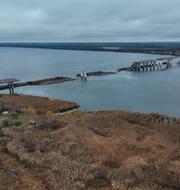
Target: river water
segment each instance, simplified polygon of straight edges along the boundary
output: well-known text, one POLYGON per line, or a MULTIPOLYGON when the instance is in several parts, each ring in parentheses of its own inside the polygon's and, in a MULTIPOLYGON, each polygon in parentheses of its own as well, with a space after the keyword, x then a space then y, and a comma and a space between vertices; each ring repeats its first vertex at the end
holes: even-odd
MULTIPOLYGON (((61 84, 56 84, 43 86, 25 87, 16 89, 16 92, 21 93, 34 95, 47 96, 51 98, 56 98, 74 101, 80 104, 82 109, 91 110, 116 109, 141 112, 158 112, 175 116, 180 116, 180 66, 174 63, 172 68, 170 70, 154 72, 135 73, 127 72, 122 72, 115 75, 96 77, 92 77, 85 81, 78 80, 61 84)), ((44 78, 60 76, 74 76, 81 71, 96 71, 100 70, 107 71, 111 71, 118 68, 131 65, 135 61, 160 58, 164 56, 135 53, 123 53, 101 52, 75 51, 55 50, 28 48, 30 49, 20 48, 0 48, 0 78, 9 78, 16 77, 22 81, 42 79, 44 78)))

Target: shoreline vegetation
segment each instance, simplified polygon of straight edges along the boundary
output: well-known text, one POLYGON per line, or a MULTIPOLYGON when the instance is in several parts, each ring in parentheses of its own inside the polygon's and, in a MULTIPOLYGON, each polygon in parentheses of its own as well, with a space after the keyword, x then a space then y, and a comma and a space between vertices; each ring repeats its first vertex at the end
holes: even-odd
POLYGON ((134 113, 117 110, 92 112, 79 110, 65 113, 65 111, 76 109, 80 106, 76 103, 60 100, 52 100, 48 98, 23 95, 0 95, 0 189, 4 190, 8 189, 19 190, 48 190, 46 189, 57 190, 61 189, 70 190, 91 190, 95 189, 104 190, 122 190, 127 189, 132 190, 136 189, 143 190, 175 190, 180 189, 180 120, 179 118, 170 117, 156 113, 134 113))
POLYGON ((71 50, 88 51, 92 51, 113 52, 134 53, 144 53, 151 54, 168 55, 179 56, 180 54, 180 43, 166 42, 168 43, 148 42, 131 42, 127 43, 111 42, 82 42, 66 43, 40 42, 32 42, 16 43, 14 42, 4 43, 0 42, 0 47, 6 47, 27 48, 35 48, 48 49, 71 50))
POLYGON ((47 110, 54 113, 61 113, 75 109, 79 108, 80 106, 76 103, 68 101, 62 100, 53 99, 53 100, 46 97, 35 96, 19 94, 11 95, 1 94, 0 97, 0 108, 5 110, 7 111, 14 110, 20 112, 22 112, 27 109, 27 110, 32 109, 36 113, 39 115, 46 114, 47 110))

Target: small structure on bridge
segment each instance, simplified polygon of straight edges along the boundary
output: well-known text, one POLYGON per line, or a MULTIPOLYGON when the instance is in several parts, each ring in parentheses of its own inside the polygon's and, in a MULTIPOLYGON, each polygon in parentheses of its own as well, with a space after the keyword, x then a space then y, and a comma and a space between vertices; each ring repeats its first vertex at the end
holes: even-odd
POLYGON ((15 78, 11 78, 7 79, 0 79, 0 85, 7 85, 9 89, 9 92, 11 95, 14 94, 14 83, 18 82, 19 80, 15 78))
POLYGON ((79 74, 77 74, 77 78, 79 78, 79 76, 82 80, 86 80, 88 75, 87 74, 87 73, 83 71, 79 74))

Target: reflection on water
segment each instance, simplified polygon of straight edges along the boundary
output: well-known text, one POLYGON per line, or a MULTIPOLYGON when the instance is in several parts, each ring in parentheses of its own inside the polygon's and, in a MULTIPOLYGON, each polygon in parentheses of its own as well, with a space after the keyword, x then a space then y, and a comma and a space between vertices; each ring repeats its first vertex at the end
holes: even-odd
MULTIPOLYGON (((96 77, 90 78, 86 81, 77 80, 72 82, 68 82, 63 84, 57 84, 45 86, 27 87, 19 88, 17 91, 21 93, 37 95, 70 100, 77 102, 81 105, 82 109, 94 110, 109 109, 121 109, 130 111, 151 112, 159 112, 171 115, 180 116, 180 101, 179 97, 180 91, 180 68, 178 65, 174 64, 170 70, 155 72, 134 73, 126 72, 122 72, 115 75, 96 77)), ((139 54, 129 53, 94 52, 71 51, 36 49, 0 48, 0 64, 1 68, 0 72, 1 78, 16 77, 23 81, 32 80, 56 76, 74 76, 81 71, 96 71, 100 70, 107 71, 111 71, 120 67, 129 66, 134 61, 158 58, 162 56, 156 55, 139 54)))

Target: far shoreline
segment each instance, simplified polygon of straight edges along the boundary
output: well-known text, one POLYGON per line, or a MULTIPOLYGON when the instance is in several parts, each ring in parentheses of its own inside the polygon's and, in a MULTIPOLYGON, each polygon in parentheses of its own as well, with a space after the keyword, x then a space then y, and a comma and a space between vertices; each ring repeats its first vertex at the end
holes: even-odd
POLYGON ((105 52, 126 53, 140 53, 161 55, 165 55, 180 56, 180 44, 172 43, 151 43, 134 43, 136 42, 128 43, 121 43, 115 42, 113 43, 109 42, 105 43, 99 42, 95 43, 91 42, 77 43, 59 43, 53 42, 55 43, 41 42, 42 43, 34 42, 33 43, 29 42, 20 43, 20 42, 16 43, 14 42, 4 43, 0 42, 0 47, 19 48, 26 48, 47 49, 61 50, 82 51, 90 51, 105 52))

